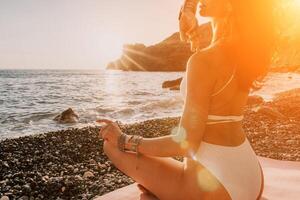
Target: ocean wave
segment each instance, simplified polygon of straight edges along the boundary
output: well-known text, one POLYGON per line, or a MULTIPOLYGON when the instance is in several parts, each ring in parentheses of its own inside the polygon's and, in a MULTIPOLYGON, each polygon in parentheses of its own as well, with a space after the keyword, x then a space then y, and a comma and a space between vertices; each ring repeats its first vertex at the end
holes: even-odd
POLYGON ((123 108, 125 109, 118 110, 112 113, 113 116, 117 116, 116 115, 120 116, 124 116, 133 115, 135 113, 135 109, 131 108, 123 108))
POLYGON ((33 84, 39 85, 50 84, 57 84, 57 82, 55 81, 38 81, 33 84))
POLYGON ((127 105, 137 105, 142 103, 144 101, 133 100, 131 101, 126 102, 129 104, 127 105))
POLYGON ((115 109, 109 108, 97 107, 95 110, 99 113, 103 114, 110 113, 115 111, 115 109))
POLYGON ((154 102, 149 103, 140 107, 139 108, 140 111, 152 111, 154 110, 165 109, 180 108, 181 105, 182 107, 183 101, 181 98, 172 97, 174 98, 158 100, 154 102))
POLYGON ((7 117, 3 117, 3 119, 1 119, 1 124, 15 123, 20 121, 16 118, 18 117, 13 116, 9 116, 7 117))
POLYGON ((30 123, 39 121, 45 119, 52 119, 58 114, 47 112, 43 113, 35 113, 31 114, 31 116, 24 118, 23 119, 23 123, 30 124, 30 123))
POLYGON ((156 95, 154 93, 143 91, 132 91, 132 94, 135 95, 140 95, 144 96, 151 95, 156 95))

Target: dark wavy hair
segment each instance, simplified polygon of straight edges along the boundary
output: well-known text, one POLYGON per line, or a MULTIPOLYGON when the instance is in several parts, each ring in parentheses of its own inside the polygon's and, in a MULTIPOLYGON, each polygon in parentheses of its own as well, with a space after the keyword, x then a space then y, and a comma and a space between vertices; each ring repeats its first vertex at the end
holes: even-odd
POLYGON ((232 25, 232 34, 237 35, 237 39, 233 42, 233 46, 231 54, 232 58, 237 65, 237 78, 240 89, 249 91, 252 87, 252 89, 256 88, 255 84, 261 80, 266 76, 271 63, 272 54, 274 50, 275 46, 276 35, 274 19, 275 4, 275 0, 230 0, 233 10, 229 19, 232 25))

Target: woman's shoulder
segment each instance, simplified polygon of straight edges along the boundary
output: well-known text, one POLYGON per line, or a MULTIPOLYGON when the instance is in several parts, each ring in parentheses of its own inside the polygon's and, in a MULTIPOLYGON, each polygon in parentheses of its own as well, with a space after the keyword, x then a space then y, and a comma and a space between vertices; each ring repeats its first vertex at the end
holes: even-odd
POLYGON ((195 74, 200 75, 200 72, 207 74, 208 75, 215 75, 221 72, 222 71, 226 70, 227 66, 229 62, 224 52, 225 50, 223 47, 219 46, 212 46, 205 48, 198 51, 191 56, 188 61, 187 66, 187 71, 199 72, 195 74))
POLYGON ((219 49, 215 48, 207 48, 200 50, 193 54, 189 59, 187 63, 187 69, 186 71, 191 74, 197 76, 206 75, 211 75, 211 76, 217 73, 220 69, 219 62, 221 54, 219 49))
POLYGON ((212 57, 210 56, 212 52, 202 51, 198 51, 191 56, 187 64, 186 74, 187 78, 188 84, 192 89, 193 87, 193 91, 199 91, 203 92, 207 89, 208 89, 212 88, 215 84, 217 78, 218 70, 215 65, 211 62, 212 57))

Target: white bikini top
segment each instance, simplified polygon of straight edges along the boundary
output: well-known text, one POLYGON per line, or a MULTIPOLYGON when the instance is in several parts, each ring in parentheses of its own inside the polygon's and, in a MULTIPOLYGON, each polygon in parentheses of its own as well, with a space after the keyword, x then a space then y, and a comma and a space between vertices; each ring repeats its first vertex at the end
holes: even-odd
MULTIPOLYGON (((208 115, 208 122, 207 120, 206 124, 215 124, 222 123, 233 122, 242 121, 243 117, 243 115, 238 116, 230 115, 225 116, 217 115, 208 115)), ((186 86, 187 88, 186 79, 186 72, 181 82, 180 87, 180 92, 184 99, 186 96, 186 86)), ((233 79, 236 71, 236 69, 234 69, 234 71, 232 75, 225 85, 220 89, 216 92, 211 95, 212 97, 217 95, 223 91, 229 84, 233 79)))

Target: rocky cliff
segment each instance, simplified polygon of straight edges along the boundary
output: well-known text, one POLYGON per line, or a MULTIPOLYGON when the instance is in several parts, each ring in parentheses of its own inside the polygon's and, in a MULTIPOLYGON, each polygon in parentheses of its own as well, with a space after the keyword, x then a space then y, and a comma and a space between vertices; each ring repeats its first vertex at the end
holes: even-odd
MULTIPOLYGON (((124 45, 123 48, 123 55, 119 59, 108 64, 107 69, 118 69, 128 71, 184 71, 186 63, 188 59, 192 54, 190 50, 190 45, 186 43, 180 41, 179 33, 177 32, 172 35, 166 39, 159 43, 148 47, 142 44, 124 45)), ((200 26, 199 27, 201 34, 201 47, 203 48, 209 45, 211 38, 212 32, 210 24, 207 23, 200 26)))
MULTIPOLYGON (((128 44, 123 46, 123 54, 120 58, 108 64, 107 69, 115 69, 127 71, 184 71, 188 59, 192 54, 189 43, 181 42, 179 37, 179 33, 177 32, 161 42, 148 47, 142 44, 128 44)), ((295 72, 300 73, 300 26, 295 23, 288 25, 290 26, 285 25, 276 41, 277 48, 273 55, 273 62, 270 68, 270 72, 295 72)), ((199 33, 201 33, 201 47, 203 48, 209 45, 212 36, 212 32, 210 23, 207 23, 199 26, 199 33)))

